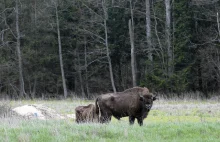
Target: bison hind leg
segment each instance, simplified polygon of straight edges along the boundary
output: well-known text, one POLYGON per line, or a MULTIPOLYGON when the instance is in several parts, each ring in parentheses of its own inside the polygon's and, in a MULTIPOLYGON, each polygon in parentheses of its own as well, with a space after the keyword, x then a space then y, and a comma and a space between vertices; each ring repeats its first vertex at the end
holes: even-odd
POLYGON ((111 117, 112 115, 106 113, 102 113, 100 118, 100 122, 103 123, 109 123, 111 121, 111 117))
POLYGON ((111 117, 109 116, 101 116, 100 121, 102 123, 109 123, 111 121, 111 117))

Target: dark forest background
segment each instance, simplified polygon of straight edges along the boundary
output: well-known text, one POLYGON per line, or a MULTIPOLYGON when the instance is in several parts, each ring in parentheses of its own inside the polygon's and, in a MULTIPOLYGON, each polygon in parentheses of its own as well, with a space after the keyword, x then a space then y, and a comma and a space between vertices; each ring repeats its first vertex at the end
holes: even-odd
POLYGON ((220 1, 216 0, 101 0, 0 0, 0 97, 21 98, 34 98, 51 96, 54 97, 70 97, 74 96, 83 97, 90 97, 94 94, 99 94, 107 92, 121 91, 134 86, 146 86, 152 91, 160 92, 166 94, 172 93, 179 94, 186 92, 200 92, 205 97, 209 97, 209 93, 218 93, 220 85, 220 34, 219 23, 220 1))

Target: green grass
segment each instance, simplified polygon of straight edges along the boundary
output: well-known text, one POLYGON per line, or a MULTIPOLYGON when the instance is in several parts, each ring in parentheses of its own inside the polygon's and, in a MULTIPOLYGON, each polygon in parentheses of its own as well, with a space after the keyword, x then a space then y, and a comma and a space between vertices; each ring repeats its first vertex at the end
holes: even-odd
MULTIPOLYGON (((44 121, 40 120, 25 120, 13 118, 0 118, 0 141, 9 142, 63 142, 88 141, 95 142, 99 141, 116 142, 134 142, 145 141, 162 142, 160 141, 169 142, 216 142, 220 140, 220 108, 217 108, 213 111, 216 106, 211 106, 209 102, 204 102, 198 103, 194 106, 189 106, 194 103, 188 103, 182 102, 176 103, 157 102, 154 109, 150 112, 148 117, 144 121, 144 125, 141 127, 136 123, 131 127, 128 122, 128 118, 124 118, 119 121, 114 119, 108 124, 99 124, 95 123, 85 124, 76 124, 73 119, 61 120, 48 120, 44 121), (183 107, 178 106, 183 103, 183 107), (161 106, 167 106, 165 107, 159 107, 161 106)), ((10 102, 12 107, 28 104, 43 104, 54 109, 60 113, 65 114, 70 113, 74 113, 74 108, 79 105, 91 103, 86 101, 74 101, 69 100, 65 101, 14 101, 10 102)), ((219 103, 215 104, 219 106, 219 103)))
POLYGON ((45 121, 33 120, 31 121, 23 121, 15 127, 10 126, 10 124, 0 125, 0 139, 4 141, 17 142, 17 141, 46 142, 54 142, 91 141, 132 141, 130 142, 139 141, 159 141, 157 142, 166 141, 184 141, 182 142, 189 141, 189 142, 196 141, 200 142, 215 141, 219 141, 220 137, 220 122, 171 122, 146 122, 142 128, 136 124, 130 127, 126 121, 119 122, 115 122, 108 124, 76 124, 71 121, 45 121))

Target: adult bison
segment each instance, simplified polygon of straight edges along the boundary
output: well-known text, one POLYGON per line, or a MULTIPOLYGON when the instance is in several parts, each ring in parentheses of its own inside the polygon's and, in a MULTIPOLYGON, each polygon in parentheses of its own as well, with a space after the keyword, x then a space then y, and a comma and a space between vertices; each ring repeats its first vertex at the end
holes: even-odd
POLYGON ((94 122, 98 122, 98 117, 99 117, 97 113, 96 112, 96 108, 94 104, 90 104, 86 106, 79 106, 75 108, 76 120, 77 123, 94 122))
POLYGON ((104 94, 99 96, 96 100, 96 110, 97 114, 100 113, 100 121, 101 123, 105 123, 110 121, 112 116, 113 116, 119 120, 122 116, 123 117, 129 116, 129 120, 130 124, 133 124, 136 118, 140 126, 144 125, 143 124, 143 119, 146 118, 153 104, 153 101, 157 100, 156 99, 156 97, 152 95, 147 88, 143 87, 133 87, 135 88, 128 89, 123 92, 113 93, 104 94))

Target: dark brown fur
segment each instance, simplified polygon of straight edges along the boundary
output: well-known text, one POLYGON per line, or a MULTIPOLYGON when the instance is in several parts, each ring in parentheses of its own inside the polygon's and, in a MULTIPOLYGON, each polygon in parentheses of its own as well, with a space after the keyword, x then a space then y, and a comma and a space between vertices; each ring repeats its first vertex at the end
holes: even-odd
POLYGON ((83 123, 94 122, 98 122, 98 114, 96 112, 96 108, 94 104, 90 104, 86 106, 79 106, 75 108, 76 120, 77 123, 83 123))
POLYGON ((124 117, 129 116, 129 120, 130 124, 134 124, 135 117, 138 121, 139 125, 143 125, 143 119, 146 118, 153 104, 153 101, 157 99, 151 94, 147 88, 143 87, 133 87, 135 88, 128 89, 123 92, 115 93, 111 93, 100 95, 96 100, 97 113, 101 112, 100 113, 101 117, 100 118, 100 122, 103 123, 108 122, 111 120, 111 116, 113 116, 118 119, 122 117, 124 117))

